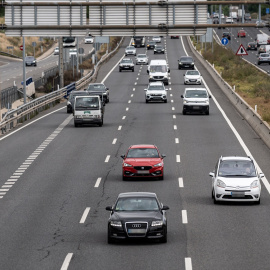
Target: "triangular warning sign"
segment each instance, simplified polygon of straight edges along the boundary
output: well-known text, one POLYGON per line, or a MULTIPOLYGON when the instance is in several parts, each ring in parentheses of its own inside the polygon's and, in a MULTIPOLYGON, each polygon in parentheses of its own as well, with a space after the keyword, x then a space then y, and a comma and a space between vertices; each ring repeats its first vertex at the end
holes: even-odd
POLYGON ((239 46, 239 48, 236 53, 236 55, 240 56, 244 55, 248 55, 247 51, 246 50, 242 44, 239 46))

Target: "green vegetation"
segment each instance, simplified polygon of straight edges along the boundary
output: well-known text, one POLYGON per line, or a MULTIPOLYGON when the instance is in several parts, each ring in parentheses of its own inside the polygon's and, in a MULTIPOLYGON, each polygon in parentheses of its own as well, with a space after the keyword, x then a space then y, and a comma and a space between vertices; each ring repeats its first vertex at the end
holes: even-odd
POLYGON ((5 15, 5 8, 2 6, 0 6, 0 17, 4 17, 5 15))
MULTIPOLYGON (((224 80, 228 82, 231 86, 235 86, 237 92, 251 107, 258 106, 258 112, 262 117, 264 121, 270 122, 270 81, 269 76, 260 71, 256 68, 242 59, 229 49, 225 49, 224 47, 220 46, 215 42, 214 45, 214 52, 213 54, 210 45, 206 50, 202 47, 202 54, 204 58, 214 65, 216 69, 222 76, 224 80)), ((200 52, 201 49, 201 44, 197 44, 195 39, 195 45, 200 52)))

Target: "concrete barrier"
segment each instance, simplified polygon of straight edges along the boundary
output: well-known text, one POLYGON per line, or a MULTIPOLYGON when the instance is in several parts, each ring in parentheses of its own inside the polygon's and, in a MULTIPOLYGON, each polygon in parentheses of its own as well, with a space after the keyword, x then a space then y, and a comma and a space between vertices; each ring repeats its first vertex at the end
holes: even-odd
POLYGON ((205 68, 209 73, 220 88, 231 102, 238 111, 243 117, 250 125, 260 137, 270 149, 270 127, 267 122, 263 121, 260 115, 241 98, 234 90, 220 75, 214 67, 206 60, 203 57, 196 49, 191 40, 188 36, 188 43, 192 51, 197 57, 200 62, 205 68))

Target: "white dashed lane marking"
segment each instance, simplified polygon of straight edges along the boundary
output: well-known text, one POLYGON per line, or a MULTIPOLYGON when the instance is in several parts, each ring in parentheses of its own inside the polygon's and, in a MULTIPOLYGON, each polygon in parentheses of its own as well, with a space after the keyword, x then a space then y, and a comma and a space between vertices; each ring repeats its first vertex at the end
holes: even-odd
POLYGON ((99 177, 96 182, 94 187, 97 188, 98 188, 102 179, 103 178, 99 177))
POLYGON ((73 256, 73 253, 68 253, 66 257, 60 270, 67 270, 71 260, 73 256))
POLYGON ((175 110, 174 106, 173 108, 172 106, 172 110, 175 110))
POLYGON ((122 128, 122 126, 120 126, 119 125, 118 130, 121 130, 122 128))
POLYGON ((178 144, 179 144, 179 139, 177 138, 175 138, 175 143, 178 144))
POLYGON ((184 186, 183 182, 183 178, 178 178, 179 186, 181 188, 185 187, 184 186))
POLYGON ((106 163, 108 163, 110 158, 110 154, 109 156, 108 154, 105 160, 106 163))
POLYGON ((174 126, 174 130, 177 130, 177 126, 175 124, 174 126))
POLYGON ((122 119, 123 120, 127 117, 125 116, 123 116, 122 119))
POLYGON ((112 144, 116 144, 117 140, 117 138, 115 138, 112 143, 112 144))
POLYGON ((182 222, 183 224, 187 224, 188 222, 187 215, 187 211, 186 210, 182 210, 182 222))
POLYGON ((176 115, 173 115, 173 119, 176 119, 176 115))
POLYGON ((179 163, 180 163, 180 155, 176 155, 176 162, 179 163))
POLYGON ((185 258, 185 270, 192 270, 192 263, 191 258, 187 257, 189 258, 185 258))
POLYGON ((84 212, 79 223, 81 224, 85 223, 85 221, 89 213, 91 208, 89 207, 87 207, 84 212))

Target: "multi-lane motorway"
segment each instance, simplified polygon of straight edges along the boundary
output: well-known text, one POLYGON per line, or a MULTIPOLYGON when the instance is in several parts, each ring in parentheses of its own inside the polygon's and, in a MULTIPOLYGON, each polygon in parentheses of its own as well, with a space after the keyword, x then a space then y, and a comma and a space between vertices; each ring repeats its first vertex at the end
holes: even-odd
MULTIPOLYGON (((0 180, 1 186, 0 197, 0 269, 10 270, 19 269, 35 270, 40 269, 154 269, 186 270, 269 269, 270 261, 269 252, 270 196, 269 191, 262 183, 261 205, 235 203, 231 204, 214 205, 211 196, 211 179, 207 174, 213 170, 218 158, 222 155, 247 155, 252 154, 266 177, 265 184, 270 177, 270 151, 242 117, 237 112, 197 59, 195 63, 203 77, 205 85, 212 95, 210 110, 210 115, 182 115, 182 101, 180 97, 185 87, 183 79, 184 70, 177 70, 177 60, 181 55, 191 54, 186 39, 174 40, 165 37, 161 40, 167 50, 165 55, 154 55, 152 50, 146 51, 150 59, 167 59, 171 70, 168 88, 169 103, 145 103, 144 90, 148 83, 147 66, 135 66, 135 72, 119 72, 117 63, 123 55, 125 46, 130 42, 127 38, 117 54, 100 70, 97 81, 104 82, 110 89, 110 102, 106 107, 103 127, 89 126, 74 128, 72 116, 67 114, 63 103, 46 112, 4 137, 0 138, 0 180), (107 245, 107 225, 108 213, 104 207, 112 205, 119 192, 147 191, 156 193, 161 201, 170 207, 168 214, 168 243, 164 244, 149 242, 127 242, 107 245), (165 163, 165 177, 163 181, 148 180, 132 181, 122 181, 120 155, 125 153, 129 145, 143 143, 156 144, 162 154, 166 154, 165 163)), ((145 48, 138 48, 137 53, 145 53, 145 48)))
MULTIPOLYGON (((261 34, 263 33, 269 35, 270 35, 270 31, 266 27, 262 28, 246 27, 244 30, 246 31, 246 37, 239 37, 238 39, 237 35, 239 30, 243 29, 244 28, 235 28, 229 27, 229 24, 228 25, 225 29, 217 29, 215 30, 220 40, 222 39, 222 33, 225 32, 229 32, 231 35, 231 39, 226 47, 227 47, 236 53, 238 50, 241 43, 246 49, 249 42, 254 42, 257 37, 257 34, 261 34)), ((258 51, 247 51, 248 55, 242 57, 251 63, 257 65, 258 53, 258 51)), ((261 69, 269 73, 270 73, 270 65, 266 64, 261 64, 263 65, 257 66, 261 69)), ((255 21, 252 22, 255 23, 255 21)))

